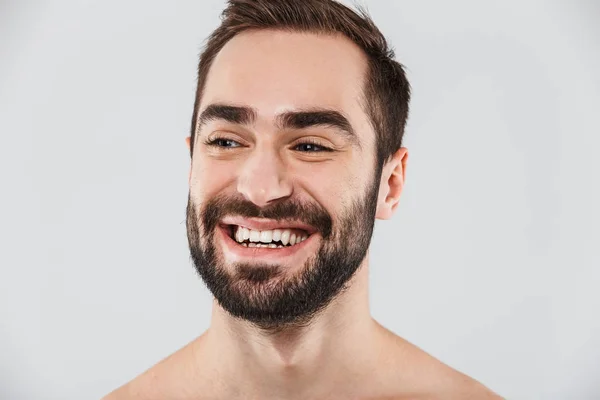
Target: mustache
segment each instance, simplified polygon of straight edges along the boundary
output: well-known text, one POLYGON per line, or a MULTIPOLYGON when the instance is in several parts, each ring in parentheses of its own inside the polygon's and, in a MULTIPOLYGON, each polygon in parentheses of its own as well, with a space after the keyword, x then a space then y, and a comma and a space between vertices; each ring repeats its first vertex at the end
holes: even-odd
MULTIPOLYGON (((278 201, 264 207, 260 207, 248 200, 240 196, 235 196, 222 194, 213 197, 207 201, 201 211, 199 216, 207 233, 213 232, 219 222, 226 216, 231 215, 235 215, 247 218, 263 218, 281 221, 286 220, 293 220, 300 221, 313 227, 321 234, 324 239, 328 238, 332 232, 332 219, 328 212, 319 204, 310 202, 301 202, 295 199, 289 199, 278 201)), ((194 207, 191 198, 191 194, 188 197, 188 215, 194 215, 194 207)))

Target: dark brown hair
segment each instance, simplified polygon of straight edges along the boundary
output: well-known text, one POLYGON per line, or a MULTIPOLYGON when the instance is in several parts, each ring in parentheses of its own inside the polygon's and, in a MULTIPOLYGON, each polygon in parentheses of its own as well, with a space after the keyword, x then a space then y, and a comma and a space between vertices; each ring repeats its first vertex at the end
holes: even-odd
POLYGON ((377 136, 377 152, 378 170, 400 148, 408 115, 410 95, 410 87, 402 65, 393 59, 395 55, 383 35, 366 12, 360 7, 357 12, 333 0, 229 0, 226 8, 221 15, 222 23, 210 36, 200 57, 198 68, 198 80, 192 122, 190 155, 192 155, 200 102, 209 69, 215 57, 225 44, 237 34, 250 29, 271 29, 295 32, 313 32, 319 34, 341 34, 347 37, 365 52, 368 62, 368 69, 363 92, 363 106, 371 121, 372 126, 377 136))

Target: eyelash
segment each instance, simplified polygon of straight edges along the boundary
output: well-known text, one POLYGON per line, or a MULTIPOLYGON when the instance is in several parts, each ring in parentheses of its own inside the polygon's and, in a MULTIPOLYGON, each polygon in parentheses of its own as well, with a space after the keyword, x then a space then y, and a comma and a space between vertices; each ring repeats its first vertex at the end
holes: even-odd
MULTIPOLYGON (((234 140, 226 138, 221 138, 217 137, 210 140, 204 141, 205 145, 219 148, 225 150, 231 150, 242 146, 240 144, 234 140), (218 143, 220 142, 232 142, 238 144, 238 146, 223 146, 218 143)), ((297 144, 294 147, 294 148, 305 145, 315 146, 321 149, 320 150, 314 151, 300 151, 306 153, 333 152, 334 150, 321 144, 314 140, 307 139, 297 144)))

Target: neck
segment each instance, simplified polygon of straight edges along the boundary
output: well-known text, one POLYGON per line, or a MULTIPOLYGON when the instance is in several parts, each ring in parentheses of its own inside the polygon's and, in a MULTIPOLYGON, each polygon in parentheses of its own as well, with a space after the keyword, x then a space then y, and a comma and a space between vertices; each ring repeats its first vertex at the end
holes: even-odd
POLYGON ((345 290, 307 325, 302 327, 295 327, 272 334, 267 334, 250 323, 232 317, 214 301, 211 325, 206 334, 206 348, 211 348, 211 365, 245 388, 254 388, 258 394, 299 395, 299 389, 335 384, 336 378, 340 373, 358 375, 371 370, 377 360, 380 330, 370 314, 368 292, 368 260, 367 256, 345 290))

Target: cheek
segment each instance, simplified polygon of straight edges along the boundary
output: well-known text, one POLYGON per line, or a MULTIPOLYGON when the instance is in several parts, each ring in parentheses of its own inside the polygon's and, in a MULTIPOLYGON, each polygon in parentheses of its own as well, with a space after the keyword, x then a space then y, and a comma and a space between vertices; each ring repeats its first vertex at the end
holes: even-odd
POLYGON ((303 172, 297 174, 297 185, 301 187, 301 191, 305 191, 312 200, 318 202, 321 206, 325 208, 332 218, 336 220, 349 209, 353 202, 362 192, 361 185, 363 180, 358 171, 352 168, 346 163, 334 164, 315 166, 309 170, 305 168, 303 172))
POLYGON ((199 157, 193 161, 190 183, 190 191, 196 196, 200 198, 205 197, 220 191, 230 183, 235 176, 235 171, 232 163, 220 162, 199 157))

